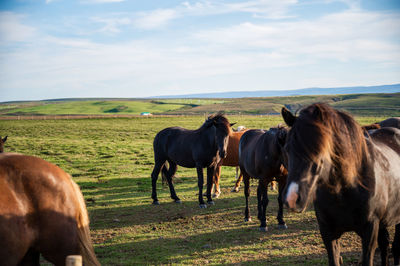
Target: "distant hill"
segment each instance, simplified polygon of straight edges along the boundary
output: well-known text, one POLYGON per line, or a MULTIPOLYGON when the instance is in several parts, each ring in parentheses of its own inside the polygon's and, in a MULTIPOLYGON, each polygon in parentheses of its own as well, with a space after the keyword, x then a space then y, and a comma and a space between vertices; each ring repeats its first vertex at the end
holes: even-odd
POLYGON ((214 93, 185 94, 183 95, 170 95, 150 97, 148 98, 163 98, 161 99, 170 98, 233 98, 256 97, 265 97, 288 96, 313 95, 325 95, 348 94, 354 94, 377 93, 395 93, 400 92, 400 84, 395 84, 391 85, 367 86, 348 87, 326 88, 311 88, 291 90, 277 90, 243 91, 237 91, 214 93))
POLYGON ((23 116, 84 115, 112 116, 119 115, 125 116, 134 115, 139 115, 143 112, 149 112, 153 114, 166 115, 203 115, 210 114, 222 111, 228 114, 273 115, 279 115, 282 107, 284 106, 294 112, 296 112, 305 106, 317 102, 324 102, 329 104, 336 108, 347 111, 354 115, 365 116, 400 116, 400 92, 398 93, 374 93, 352 94, 309 95, 263 97, 223 98, 198 98, 140 99, 61 99, 41 101, 0 103, 0 117, 23 116))

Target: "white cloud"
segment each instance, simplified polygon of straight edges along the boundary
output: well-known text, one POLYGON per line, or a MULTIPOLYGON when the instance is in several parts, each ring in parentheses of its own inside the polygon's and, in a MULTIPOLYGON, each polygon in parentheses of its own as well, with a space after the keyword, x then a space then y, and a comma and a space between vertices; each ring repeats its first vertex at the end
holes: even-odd
POLYGON ((136 14, 136 18, 134 22, 135 27, 143 29, 154 29, 164 27, 173 20, 176 19, 189 16, 200 16, 219 15, 231 13, 249 13, 255 16, 264 18, 275 19, 280 19, 289 17, 288 12, 289 8, 297 3, 297 0, 282 0, 278 1, 272 0, 256 0, 252 1, 246 1, 234 3, 229 2, 199 1, 192 4, 186 1, 173 8, 163 9, 158 9, 147 12, 141 12, 136 14))
POLYGON ((153 29, 163 27, 167 25, 170 21, 180 16, 180 15, 176 10, 172 9, 159 9, 148 12, 143 12, 136 14, 136 18, 135 18, 133 23, 135 27, 143 29, 153 29))
MULTIPOLYGON (((173 33, 173 38, 165 38, 165 34, 138 34, 121 42, 117 39, 102 43, 89 39, 57 37, 41 33, 40 39, 34 28, 22 24, 22 16, 0 13, 0 38, 16 41, 30 40, 30 44, 15 48, 11 53, 6 49, 0 50, 0 91, 7 87, 9 93, 27 88, 41 93, 41 98, 97 96, 132 97, 203 91, 274 89, 292 89, 311 86, 367 85, 399 82, 400 58, 400 47, 399 43, 400 29, 400 14, 394 13, 368 12, 351 8, 344 12, 327 15, 315 19, 255 20, 207 30, 196 30, 173 33), (8 23, 14 31, 8 29, 3 22, 8 23)), ((290 14, 286 7, 296 1, 286 1, 274 6, 277 1, 245 1, 236 4, 199 1, 192 4, 185 2, 175 8, 138 13, 133 18, 126 13, 90 17, 91 21, 104 24, 100 31, 113 34, 121 32, 122 27, 132 24, 141 29, 154 29, 167 26, 172 20, 190 15, 201 16, 226 12, 243 12, 261 15, 269 9, 274 10, 274 17, 286 17, 290 14), (260 12, 262 4, 265 9, 260 12)))
POLYGON ((0 12, 0 42, 20 42, 29 41, 36 31, 33 27, 25 25, 20 21, 25 17, 22 15, 16 14, 12 12, 0 12))
POLYGON ((103 32, 112 34, 115 33, 120 33, 121 31, 120 26, 128 25, 132 24, 132 23, 131 19, 126 17, 108 18, 96 17, 92 17, 91 20, 95 22, 105 24, 103 27, 98 30, 98 32, 103 32))

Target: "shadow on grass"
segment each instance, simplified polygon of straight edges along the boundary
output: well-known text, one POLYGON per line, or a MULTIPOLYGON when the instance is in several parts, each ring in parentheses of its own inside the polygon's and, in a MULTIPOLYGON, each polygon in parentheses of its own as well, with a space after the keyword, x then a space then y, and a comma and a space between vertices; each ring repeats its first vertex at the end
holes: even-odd
MULTIPOLYGON (((195 181, 188 182, 184 188, 180 183, 176 187, 178 196, 183 195, 182 200, 182 204, 176 204, 170 199, 168 187, 162 188, 161 183, 158 187, 161 205, 152 205, 150 182, 150 178, 118 178, 99 183, 93 182, 80 182, 80 186, 84 191, 84 193, 90 213, 92 228, 101 229, 158 223, 169 222, 179 219, 202 215, 206 215, 219 213, 227 211, 233 211, 242 217, 240 220, 243 221, 245 204, 243 193, 228 193, 222 195, 220 199, 215 199, 215 205, 210 206, 206 209, 200 209, 197 200, 198 191, 195 181), (190 194, 190 200, 185 197, 190 194)), ((277 198, 277 193, 273 193, 269 195, 270 201, 267 210, 268 215, 276 216, 278 207, 277 198)), ((253 220, 258 224, 256 202, 256 198, 253 194, 250 198, 250 206, 253 220)), ((275 218, 269 217, 269 226, 277 223, 275 218)), ((284 215, 288 212, 284 211, 284 215)))

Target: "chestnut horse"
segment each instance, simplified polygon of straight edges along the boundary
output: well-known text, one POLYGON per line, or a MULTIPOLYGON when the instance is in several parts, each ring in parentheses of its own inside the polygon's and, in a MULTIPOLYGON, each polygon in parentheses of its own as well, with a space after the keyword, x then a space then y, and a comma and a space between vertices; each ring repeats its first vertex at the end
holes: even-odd
POLYGON ((7 140, 7 136, 3 138, 0 136, 0 153, 3 153, 4 151, 4 144, 7 140))
POLYGON ((372 265, 375 250, 378 243, 380 249, 382 265, 388 265, 388 250, 389 240, 388 227, 395 226, 395 235, 392 248, 395 266, 400 264, 400 193, 400 130, 395 128, 387 128, 378 129, 368 135, 364 135, 364 131, 350 115, 334 109, 326 104, 312 104, 301 111, 298 117, 291 114, 286 108, 282 108, 282 115, 287 125, 291 127, 286 139, 285 150, 287 156, 288 176, 288 184, 285 194, 285 203, 290 209, 301 212, 307 207, 309 201, 314 200, 314 207, 322 238, 327 251, 330 265, 340 265, 340 248, 338 240, 344 232, 354 231, 362 238, 362 265, 372 265))
POLYGON ((251 176, 259 180, 257 191, 258 207, 258 217, 261 223, 260 227, 260 231, 267 231, 266 218, 266 210, 268 203, 268 192, 267 185, 275 178, 279 185, 278 203, 279 207, 277 218, 279 229, 286 229, 287 227, 283 219, 283 208, 282 193, 286 184, 287 172, 283 165, 282 145, 280 141, 287 133, 287 128, 282 127, 272 128, 268 131, 260 130, 249 130, 245 132, 240 140, 239 149, 239 164, 243 176, 245 187, 244 192, 246 201, 245 216, 245 222, 250 220, 248 201, 250 193, 250 188, 249 184, 251 176))
POLYGON ((0 158, 0 237, 2 246, 0 250, 1 265, 39 265, 40 253, 47 260, 56 265, 65 265, 65 260, 68 255, 82 255, 84 265, 100 265, 96 258, 91 241, 89 227, 89 220, 83 196, 78 186, 71 177, 58 167, 48 162, 36 157, 10 153, 1 153, 0 158))
POLYGON ((207 167, 207 204, 214 204, 211 195, 211 191, 215 169, 221 158, 225 158, 227 153, 228 136, 232 133, 231 125, 228 120, 222 113, 210 116, 198 130, 190 130, 179 127, 172 127, 164 129, 156 135, 153 143, 155 164, 151 174, 152 182, 152 194, 153 204, 158 205, 159 203, 156 190, 156 184, 160 170, 165 175, 170 189, 171 198, 177 203, 181 202, 176 193, 172 182, 172 178, 176 172, 178 165, 189 168, 197 168, 199 196, 199 204, 200 208, 206 208, 207 206, 204 202, 202 193, 204 180, 203 175, 203 168, 207 167), (167 170, 166 162, 168 162, 169 167, 167 170))
POLYGON ((242 174, 240 171, 238 176, 239 157, 238 155, 239 147, 239 143, 241 136, 247 131, 245 130, 237 132, 232 132, 229 136, 228 144, 227 149, 227 153, 226 157, 219 162, 216 169, 214 177, 215 192, 213 196, 217 197, 221 194, 219 183, 221 172, 221 166, 229 166, 236 167, 236 182, 235 187, 231 190, 237 192, 239 188, 242 178, 242 174))

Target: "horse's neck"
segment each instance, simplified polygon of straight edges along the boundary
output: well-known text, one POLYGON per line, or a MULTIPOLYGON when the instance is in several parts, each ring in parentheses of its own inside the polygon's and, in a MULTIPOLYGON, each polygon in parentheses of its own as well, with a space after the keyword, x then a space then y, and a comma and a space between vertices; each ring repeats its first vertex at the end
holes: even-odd
POLYGON ((215 143, 215 138, 216 130, 214 126, 210 126, 212 127, 201 127, 195 132, 197 133, 199 138, 202 139, 206 140, 208 144, 209 143, 211 145, 215 143))

